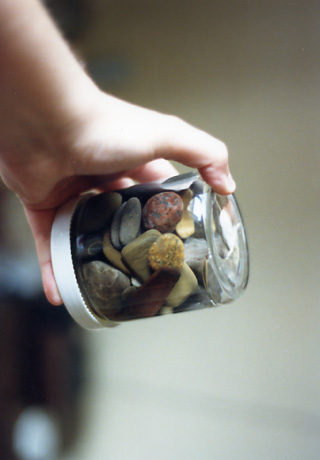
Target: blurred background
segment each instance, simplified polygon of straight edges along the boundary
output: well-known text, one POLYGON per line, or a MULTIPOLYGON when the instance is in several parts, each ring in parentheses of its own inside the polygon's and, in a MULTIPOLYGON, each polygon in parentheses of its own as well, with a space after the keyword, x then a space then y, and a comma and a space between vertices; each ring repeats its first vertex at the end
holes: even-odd
POLYGON ((97 83, 108 92, 134 103, 179 116, 223 140, 229 148, 231 169, 237 184, 237 194, 248 233, 251 264, 249 287, 238 301, 223 307, 133 322, 98 332, 81 331, 71 320, 63 308, 50 307, 43 298, 33 243, 19 202, 2 187, 0 198, 1 236, 0 300, 0 459, 5 460, 293 460, 318 460, 320 449, 320 319, 319 156, 320 58, 320 3, 315 0, 100 0, 54 0, 45 2, 67 38, 97 83))

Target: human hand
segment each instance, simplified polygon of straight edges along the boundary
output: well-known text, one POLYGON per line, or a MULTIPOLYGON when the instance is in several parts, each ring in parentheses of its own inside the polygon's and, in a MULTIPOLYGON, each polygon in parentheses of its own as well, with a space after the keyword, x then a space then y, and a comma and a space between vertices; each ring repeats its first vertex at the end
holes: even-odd
POLYGON ((3 37, 11 47, 0 49, 0 56, 12 73, 0 71, 0 85, 7 90, 0 93, 0 172, 7 186, 18 195, 23 205, 33 233, 40 265, 44 290, 49 301, 57 305, 62 302, 53 274, 50 250, 50 234, 55 213, 58 207, 70 198, 93 188, 108 190, 128 185, 133 180, 143 182, 172 176, 176 171, 167 160, 174 160, 192 168, 197 168, 204 179, 220 194, 228 194, 234 191, 235 185, 229 173, 227 149, 223 143, 206 133, 175 117, 162 114, 127 103, 100 91, 85 73, 60 38, 35 0, 22 1, 6 0, 0 6, 0 19, 9 11, 15 19, 23 11, 27 17, 30 13, 30 6, 34 6, 33 16, 39 13, 38 24, 44 23, 47 45, 42 49, 39 37, 26 21, 26 34, 15 35, 14 31, 3 37), (37 72, 30 71, 29 59, 37 66, 37 72), (55 65, 52 58, 59 55, 59 65, 55 65), (11 10, 13 4, 17 9, 11 10))

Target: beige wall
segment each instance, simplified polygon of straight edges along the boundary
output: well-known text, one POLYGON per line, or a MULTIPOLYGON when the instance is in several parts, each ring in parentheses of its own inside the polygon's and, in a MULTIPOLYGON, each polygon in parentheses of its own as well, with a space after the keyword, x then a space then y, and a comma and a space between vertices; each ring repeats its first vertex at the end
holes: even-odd
POLYGON ((318 460, 320 449, 320 306, 319 177, 320 5, 318 1, 288 0, 243 0, 97 1, 92 2, 93 17, 85 41, 78 46, 90 62, 105 59, 107 63, 117 63, 118 83, 112 81, 109 70, 98 82, 108 90, 133 102, 176 114, 223 139, 229 147, 232 172, 238 184, 237 192, 248 231, 251 259, 251 279, 247 290, 240 300, 223 308, 131 323, 98 333, 88 333, 89 355, 88 384, 83 404, 86 420, 76 450, 67 459, 93 460, 318 460))

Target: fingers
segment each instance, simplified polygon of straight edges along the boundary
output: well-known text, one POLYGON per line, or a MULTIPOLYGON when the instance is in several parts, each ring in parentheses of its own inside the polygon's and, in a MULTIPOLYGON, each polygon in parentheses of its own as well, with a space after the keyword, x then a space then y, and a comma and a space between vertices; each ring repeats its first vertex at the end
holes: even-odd
POLYGON ((44 291, 49 302, 54 305, 60 305, 62 302, 55 280, 52 267, 51 258, 50 245, 51 229, 54 217, 54 210, 32 210, 25 207, 25 212, 32 231, 34 236, 41 272, 44 291))
POLYGON ((178 174, 177 169, 168 161, 163 159, 160 159, 149 162, 140 168, 138 168, 130 173, 130 177, 140 182, 154 181, 156 180, 165 179, 178 174))
POLYGON ((160 145, 155 154, 159 157, 161 156, 167 159, 177 161, 187 166, 198 169, 203 178, 217 193, 224 194, 229 194, 234 192, 235 188, 235 183, 232 178, 229 170, 228 157, 228 150, 224 143, 205 132, 196 128, 181 120, 174 117, 168 117, 169 124, 165 128, 169 134, 167 143, 160 145))

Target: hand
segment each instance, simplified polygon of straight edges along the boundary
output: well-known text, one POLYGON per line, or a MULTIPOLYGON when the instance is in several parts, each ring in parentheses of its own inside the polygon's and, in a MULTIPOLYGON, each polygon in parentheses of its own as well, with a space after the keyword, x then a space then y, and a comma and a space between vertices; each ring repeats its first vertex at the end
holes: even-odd
POLYGON ((128 185, 132 179, 142 182, 168 177, 177 172, 167 160, 174 160, 192 168, 197 168, 204 179, 220 194, 228 194, 234 191, 235 185, 229 173, 227 149, 223 143, 206 133, 172 116, 162 114, 130 104, 101 92, 85 73, 35 0, 4 0, 0 7, 0 17, 4 18, 8 11, 16 18, 22 11, 27 17, 30 13, 30 5, 34 8, 33 15, 39 14, 37 24, 45 23, 47 45, 42 49, 40 38, 30 28, 29 21, 25 21, 26 33, 17 35, 11 30, 0 38, 10 44, 10 53, 6 48, 0 49, 0 57, 5 64, 1 68, 11 69, 13 77, 8 77, 9 73, 0 70, 0 87, 5 89, 0 95, 0 172, 7 186, 17 194, 22 202, 35 239, 45 293, 50 302, 57 305, 62 302, 55 281, 52 268, 50 250, 50 234, 55 213, 58 207, 71 197, 93 188, 108 190, 128 185), (52 60, 58 53, 61 65, 55 65, 52 60), (30 70, 28 59, 32 59, 37 68, 30 70), (28 36, 32 42, 26 46, 28 36))

